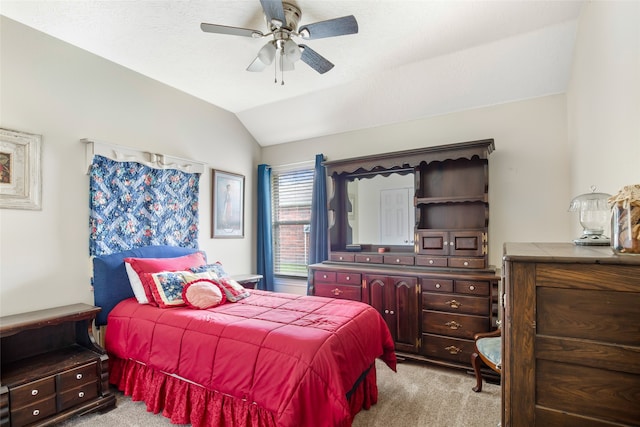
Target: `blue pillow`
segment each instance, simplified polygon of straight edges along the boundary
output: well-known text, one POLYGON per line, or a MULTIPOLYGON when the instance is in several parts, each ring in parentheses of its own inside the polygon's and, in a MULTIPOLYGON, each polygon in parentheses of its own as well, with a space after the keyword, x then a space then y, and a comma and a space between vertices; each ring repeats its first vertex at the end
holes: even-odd
POLYGON ((123 300, 134 296, 128 277, 124 263, 124 258, 132 257, 139 258, 171 258, 190 254, 200 251, 196 248, 191 248, 163 245, 148 246, 117 253, 95 257, 93 261, 93 272, 94 304, 102 309, 96 316, 96 326, 107 325, 107 316, 116 304, 123 300))

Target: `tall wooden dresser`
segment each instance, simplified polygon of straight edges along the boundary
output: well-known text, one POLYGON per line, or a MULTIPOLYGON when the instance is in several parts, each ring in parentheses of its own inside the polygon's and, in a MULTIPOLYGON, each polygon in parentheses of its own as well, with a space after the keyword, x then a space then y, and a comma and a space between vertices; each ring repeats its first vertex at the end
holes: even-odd
POLYGON ((502 397, 503 411, 502 426, 522 427, 541 426, 640 426, 640 256, 615 256, 609 247, 578 246, 568 243, 505 243, 503 265, 505 304, 503 331, 503 380, 502 397))

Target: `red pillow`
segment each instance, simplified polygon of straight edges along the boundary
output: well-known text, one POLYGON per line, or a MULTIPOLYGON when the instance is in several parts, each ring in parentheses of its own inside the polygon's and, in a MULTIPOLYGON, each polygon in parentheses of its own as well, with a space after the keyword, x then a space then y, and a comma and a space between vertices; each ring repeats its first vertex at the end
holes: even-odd
POLYGON ((139 277, 147 300, 150 305, 156 305, 151 289, 151 283, 149 283, 149 276, 142 273, 156 273, 166 271, 174 271, 187 270, 193 267, 199 267, 206 264, 206 260, 204 254, 200 251, 185 256, 170 258, 125 258, 124 261, 130 264, 139 277))

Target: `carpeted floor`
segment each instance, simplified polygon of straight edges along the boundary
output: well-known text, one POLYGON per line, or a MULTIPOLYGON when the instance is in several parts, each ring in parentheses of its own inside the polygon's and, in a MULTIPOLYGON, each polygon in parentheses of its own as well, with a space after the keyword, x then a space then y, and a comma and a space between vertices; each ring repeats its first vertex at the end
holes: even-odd
MULTIPOLYGON (((500 421, 500 386, 485 383, 481 394, 471 391, 476 382, 474 377, 462 371, 451 370, 418 363, 404 362, 398 364, 398 372, 394 373, 382 363, 377 362, 379 397, 378 403, 369 410, 363 410, 355 418, 352 427, 496 427, 500 421)), ((77 417, 60 425, 64 427, 164 427, 173 426, 165 417, 147 412, 145 404, 141 402, 134 402, 128 397, 117 391, 117 408, 104 414, 93 414, 77 417)))

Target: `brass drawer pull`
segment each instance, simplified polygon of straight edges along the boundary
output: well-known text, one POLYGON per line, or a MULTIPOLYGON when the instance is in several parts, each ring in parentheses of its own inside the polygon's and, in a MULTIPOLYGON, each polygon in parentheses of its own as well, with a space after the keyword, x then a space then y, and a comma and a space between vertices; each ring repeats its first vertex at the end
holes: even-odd
POLYGON ((454 355, 460 354, 462 351, 463 350, 455 346, 449 346, 444 348, 451 354, 454 355))
POLYGON ((76 379, 79 380, 83 378, 83 374, 79 373, 77 374, 76 375, 76 379))
POLYGON ((455 300, 449 300, 444 303, 450 305, 450 307, 455 309, 459 308, 462 304, 454 299, 455 300))
POLYGON ((39 392, 39 390, 38 389, 34 389, 31 391, 31 395, 34 396, 36 396, 39 392))
POLYGON ((456 330, 462 327, 462 325, 455 321, 450 321, 444 324, 449 327, 451 329, 456 330))
POLYGON ((339 289, 340 288, 336 288, 331 291, 334 296, 338 296, 342 294, 344 292, 339 289))

